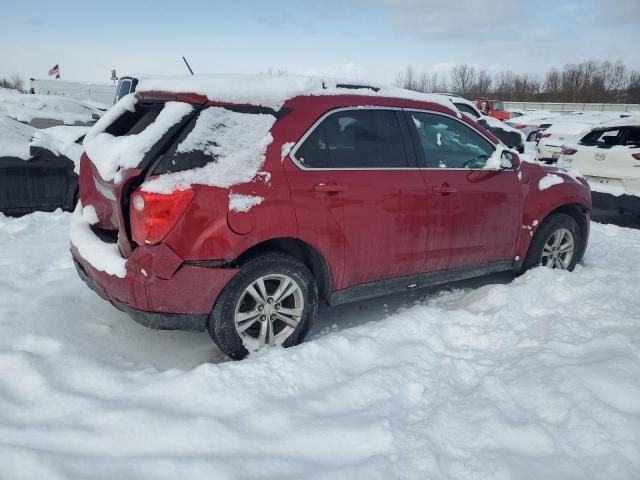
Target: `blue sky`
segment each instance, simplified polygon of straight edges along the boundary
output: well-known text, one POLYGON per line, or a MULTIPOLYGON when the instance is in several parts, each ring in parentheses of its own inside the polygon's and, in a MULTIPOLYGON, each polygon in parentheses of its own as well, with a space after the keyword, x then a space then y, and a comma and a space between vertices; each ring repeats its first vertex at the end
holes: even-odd
POLYGON ((185 54, 197 73, 237 72, 242 73, 264 72, 270 68, 305 74, 320 74, 391 82, 397 73, 408 65, 424 71, 445 71, 454 63, 468 63, 494 71, 510 69, 520 73, 542 73, 551 67, 591 59, 623 60, 630 67, 640 69, 640 0, 572 0, 568 1, 476 0, 307 0, 127 1, 24 0, 2 6, 0 37, 0 74, 44 77, 51 66, 59 63, 64 80, 107 81, 112 67, 120 73, 178 74, 187 72, 180 58, 185 54))

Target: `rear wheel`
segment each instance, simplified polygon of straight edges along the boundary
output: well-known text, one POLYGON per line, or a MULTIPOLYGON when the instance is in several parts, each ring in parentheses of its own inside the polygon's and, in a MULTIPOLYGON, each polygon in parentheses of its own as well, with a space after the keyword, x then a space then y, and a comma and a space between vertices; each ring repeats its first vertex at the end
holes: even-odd
POLYGON ((568 215, 558 213, 547 218, 538 229, 530 245, 523 267, 523 271, 533 267, 542 265, 551 268, 572 271, 580 258, 584 245, 584 239, 581 231, 575 219, 568 215))
POLYGON ((306 266, 294 258, 284 254, 274 253, 252 259, 242 266, 240 271, 225 288, 219 298, 209 318, 208 329, 212 338, 222 351, 233 359, 242 359, 251 351, 259 350, 268 346, 278 346, 287 347, 301 343, 307 334, 317 312, 318 298, 317 286, 312 275, 306 266))

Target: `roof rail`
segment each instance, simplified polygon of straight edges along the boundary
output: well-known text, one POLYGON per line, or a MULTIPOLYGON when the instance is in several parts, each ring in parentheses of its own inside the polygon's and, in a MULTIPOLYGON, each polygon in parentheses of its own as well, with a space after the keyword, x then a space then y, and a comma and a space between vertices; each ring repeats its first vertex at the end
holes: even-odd
MULTIPOLYGON (((368 89, 374 91, 372 92, 376 92, 380 91, 380 88, 367 85, 353 84, 341 83, 336 85, 337 88, 352 89, 356 90, 359 89, 368 89)), ((323 82, 322 86, 324 90, 328 88, 324 82, 323 82)))

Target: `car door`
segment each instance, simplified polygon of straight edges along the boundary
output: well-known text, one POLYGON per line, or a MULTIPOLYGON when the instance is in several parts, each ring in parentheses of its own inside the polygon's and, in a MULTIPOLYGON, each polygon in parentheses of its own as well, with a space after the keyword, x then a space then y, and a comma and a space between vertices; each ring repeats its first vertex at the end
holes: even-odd
POLYGON ((427 191, 429 208, 426 250, 427 254, 426 265, 427 271, 477 266, 501 260, 511 260, 515 257, 517 239, 521 228, 522 208, 522 193, 520 181, 514 169, 505 170, 485 169, 487 162, 495 150, 495 146, 476 130, 458 118, 440 113, 408 110, 407 115, 427 191))
POLYGON ((299 223, 306 224, 327 225, 327 230, 336 232, 339 239, 333 246, 334 261, 340 265, 340 274, 334 289, 420 272, 424 264, 427 214, 424 182, 418 169, 407 129, 400 109, 366 107, 354 109, 341 109, 325 114, 308 135, 293 150, 291 156, 298 166, 298 172, 288 169, 287 173, 299 223), (305 218, 309 212, 310 196, 325 207, 312 219, 305 218))

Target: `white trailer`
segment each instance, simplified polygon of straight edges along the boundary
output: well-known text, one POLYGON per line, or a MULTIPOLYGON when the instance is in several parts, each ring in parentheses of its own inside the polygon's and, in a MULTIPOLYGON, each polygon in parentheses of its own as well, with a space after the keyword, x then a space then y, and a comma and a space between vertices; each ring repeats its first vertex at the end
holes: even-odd
POLYGON ((30 93, 49 95, 55 95, 64 96, 82 101, 93 101, 104 105, 109 106, 113 103, 115 95, 115 85, 108 83, 96 83, 73 81, 65 81, 58 79, 39 79, 31 78, 30 87, 30 93))

